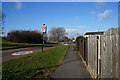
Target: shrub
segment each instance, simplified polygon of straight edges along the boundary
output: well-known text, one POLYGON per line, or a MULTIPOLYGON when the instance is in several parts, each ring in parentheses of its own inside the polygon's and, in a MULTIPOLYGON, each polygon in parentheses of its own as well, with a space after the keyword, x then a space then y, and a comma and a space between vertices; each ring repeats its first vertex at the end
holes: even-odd
POLYGON ((75 41, 76 50, 78 51, 79 49, 79 44, 80 46, 79 42, 80 38, 83 38, 83 36, 78 36, 75 41))
POLYGON ((9 32, 7 36, 7 40, 11 41, 12 42, 25 43, 42 43, 42 34, 40 32, 34 31, 12 31, 10 32, 9 32))

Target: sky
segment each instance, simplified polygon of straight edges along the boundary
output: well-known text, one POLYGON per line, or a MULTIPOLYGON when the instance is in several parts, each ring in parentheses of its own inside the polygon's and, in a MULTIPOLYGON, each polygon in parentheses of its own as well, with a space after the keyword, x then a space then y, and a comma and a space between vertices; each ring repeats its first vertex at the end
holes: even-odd
POLYGON ((2 0, 2 2, 19 2, 17 1, 26 2, 119 2, 119 0, 2 0))
POLYGON ((75 37, 78 35, 84 35, 85 32, 102 31, 108 30, 110 28, 114 28, 118 27, 118 2, 3 2, 2 5, 2 10, 5 15, 5 19, 4 28, 6 35, 9 31, 18 30, 34 30, 41 31, 41 26, 42 24, 46 24, 47 25, 48 31, 55 27, 63 27, 66 31, 68 34, 67 36, 70 38, 75 37))

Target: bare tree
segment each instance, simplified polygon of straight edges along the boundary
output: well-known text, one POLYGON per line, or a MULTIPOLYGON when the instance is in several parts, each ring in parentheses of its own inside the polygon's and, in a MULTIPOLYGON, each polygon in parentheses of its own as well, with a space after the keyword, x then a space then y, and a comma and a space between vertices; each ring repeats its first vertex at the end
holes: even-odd
POLYGON ((0 11, 0 34, 3 34, 3 29, 4 29, 3 25, 5 16, 1 10, 0 11))
POLYGON ((52 28, 50 32, 50 40, 59 41, 63 38, 62 37, 66 35, 66 33, 65 29, 61 27, 56 27, 58 28, 52 28))

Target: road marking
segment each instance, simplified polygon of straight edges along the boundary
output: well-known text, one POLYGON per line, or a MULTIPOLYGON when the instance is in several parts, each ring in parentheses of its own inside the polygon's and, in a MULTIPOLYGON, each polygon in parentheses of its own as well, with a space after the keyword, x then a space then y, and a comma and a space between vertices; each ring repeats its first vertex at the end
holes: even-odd
POLYGON ((13 56, 21 56, 31 54, 36 52, 31 50, 29 51, 24 51, 16 52, 9 55, 13 56))

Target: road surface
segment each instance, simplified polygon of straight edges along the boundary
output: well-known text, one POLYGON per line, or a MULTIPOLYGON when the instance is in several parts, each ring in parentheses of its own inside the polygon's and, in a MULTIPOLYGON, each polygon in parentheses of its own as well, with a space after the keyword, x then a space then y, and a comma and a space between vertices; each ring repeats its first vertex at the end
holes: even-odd
MULTIPOLYGON (((32 50, 36 52, 41 52, 42 50, 41 51, 41 46, 36 46, 38 47, 30 47, 22 48, 14 49, 6 50, 2 50, 2 53, 1 52, 0 54, 2 54, 2 63, 3 62, 13 59, 20 57, 23 57, 21 56, 11 56, 10 54, 17 52, 24 51, 32 50)), ((44 46, 44 49, 47 49, 54 46, 57 46, 59 44, 52 44, 54 45, 50 45, 44 46)), ((28 55, 29 55, 29 54, 28 53, 28 55)))

